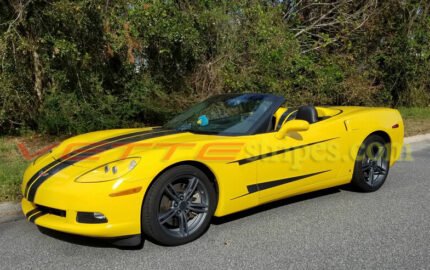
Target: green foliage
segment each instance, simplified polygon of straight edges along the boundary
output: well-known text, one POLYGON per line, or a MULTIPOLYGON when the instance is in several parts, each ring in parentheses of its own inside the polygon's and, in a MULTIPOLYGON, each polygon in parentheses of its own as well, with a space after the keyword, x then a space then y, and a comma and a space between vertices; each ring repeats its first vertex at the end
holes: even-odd
POLYGON ((419 119, 430 119, 430 107, 424 107, 426 108, 418 107, 400 107, 399 110, 402 115, 404 118, 419 119))
POLYGON ((6 201, 10 201, 19 199, 20 195, 20 185, 22 181, 22 173, 28 164, 28 161, 26 161, 21 157, 15 144, 12 139, 4 138, 0 138, 0 202, 6 201))
POLYGON ((389 0, 381 3, 379 16, 375 16, 373 19, 372 27, 368 27, 370 31, 366 34, 368 44, 367 47, 368 52, 367 56, 372 62, 373 74, 386 91, 390 94, 394 105, 421 106, 428 106, 430 103, 430 96, 429 94, 430 82, 428 75, 430 70, 430 24, 429 3, 424 4, 419 1, 405 1, 389 0))
POLYGON ((384 106, 428 106, 430 102, 430 60, 430 25, 429 4, 424 1, 377 0, 353 1, 264 1, 260 0, 220 1, 167 1, 35 0, 19 1, 9 0, 0 6, 0 133, 9 134, 28 129, 50 134, 72 134, 101 129, 159 124, 190 104, 214 94, 229 92, 269 92, 285 95, 290 105, 306 103, 325 104, 384 106))

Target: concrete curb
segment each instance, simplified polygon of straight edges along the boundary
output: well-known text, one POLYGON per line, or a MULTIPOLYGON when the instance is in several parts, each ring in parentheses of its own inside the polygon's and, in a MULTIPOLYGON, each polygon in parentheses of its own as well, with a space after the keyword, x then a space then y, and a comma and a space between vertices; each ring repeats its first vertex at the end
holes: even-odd
POLYGON ((430 133, 426 134, 424 134, 413 136, 407 137, 404 139, 404 143, 407 144, 415 143, 420 142, 427 140, 430 140, 430 133))
MULTIPOLYGON (((20 203, 14 202, 6 202, 4 203, 0 203, 0 224, 3 223, 21 219, 24 217, 22 212, 20 203)), ((407 136, 404 140, 404 144, 411 144, 421 142, 426 140, 430 140, 430 132, 429 134, 425 134, 408 137, 407 136)))
POLYGON ((3 202, 5 203, 0 203, 0 224, 3 223, 12 221, 17 220, 23 218, 23 215, 20 203, 16 202, 3 202))

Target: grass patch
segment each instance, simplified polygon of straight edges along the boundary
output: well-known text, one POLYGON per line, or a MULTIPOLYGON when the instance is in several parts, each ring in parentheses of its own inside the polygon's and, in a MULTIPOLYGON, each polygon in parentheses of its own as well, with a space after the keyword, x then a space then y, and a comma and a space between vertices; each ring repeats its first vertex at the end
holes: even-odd
POLYGON ((20 199, 20 185, 22 180, 22 176, 25 169, 29 162, 24 159, 20 154, 16 145, 16 139, 12 138, 4 137, 0 137, 0 201, 14 201, 20 199))
POLYGON ((418 107, 400 107, 399 110, 404 118, 411 119, 430 119, 430 107, 426 107, 422 108, 418 107))
POLYGON ((28 149, 29 153, 33 154, 44 147, 58 141, 65 139, 66 138, 44 136, 35 134, 19 137, 0 137, 0 202, 5 201, 16 201, 21 199, 21 192, 20 188, 24 171, 31 161, 25 159, 22 155, 18 148, 17 143, 23 143, 28 149))
POLYGON ((420 107, 413 107, 407 108, 402 106, 399 110, 404 120, 405 128, 405 136, 411 136, 421 134, 430 133, 430 107, 418 108, 420 107))

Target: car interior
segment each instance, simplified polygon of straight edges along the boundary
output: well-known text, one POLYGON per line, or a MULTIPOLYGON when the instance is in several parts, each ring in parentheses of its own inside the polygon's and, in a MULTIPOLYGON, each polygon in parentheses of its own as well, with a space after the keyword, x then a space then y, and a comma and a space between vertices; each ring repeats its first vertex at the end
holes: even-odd
POLYGON ((340 113, 342 110, 323 107, 316 107, 312 105, 305 105, 303 106, 286 108, 288 107, 281 107, 277 110, 273 116, 269 127, 269 131, 276 131, 280 129, 282 125, 289 121, 296 119, 297 120, 304 120, 312 124, 327 119, 340 113))

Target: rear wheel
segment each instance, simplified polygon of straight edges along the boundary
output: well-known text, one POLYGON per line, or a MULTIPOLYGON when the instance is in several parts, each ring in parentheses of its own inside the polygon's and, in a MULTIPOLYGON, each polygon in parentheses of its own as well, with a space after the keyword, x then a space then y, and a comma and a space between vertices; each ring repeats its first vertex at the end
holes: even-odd
POLYGON ((208 227, 216 205, 216 198, 214 186, 204 172, 195 167, 187 165, 181 165, 170 169, 157 178, 149 190, 145 198, 142 209, 142 230, 144 234, 159 243, 165 245, 180 245, 194 240, 202 235, 208 227))
POLYGON ((352 185, 358 190, 366 192, 370 192, 378 190, 384 183, 388 175, 389 169, 389 148, 390 150, 389 144, 381 137, 377 135, 369 135, 360 147, 355 164, 352 182, 352 185))

